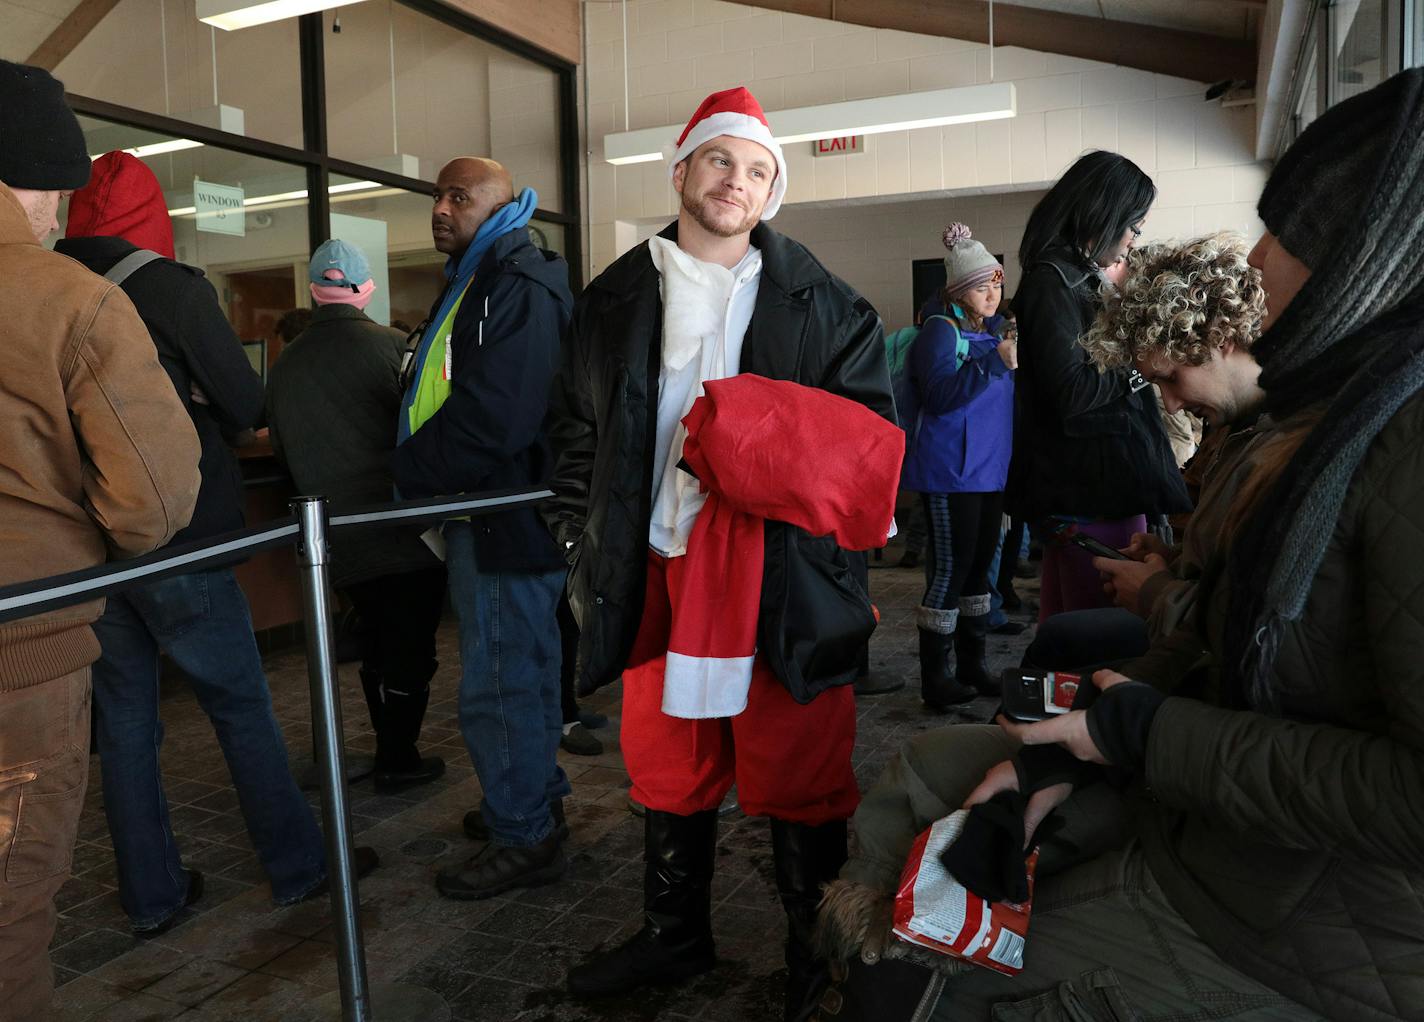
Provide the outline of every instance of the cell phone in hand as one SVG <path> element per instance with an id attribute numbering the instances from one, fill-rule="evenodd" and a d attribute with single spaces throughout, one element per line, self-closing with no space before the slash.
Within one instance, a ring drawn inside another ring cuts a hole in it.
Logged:
<path id="1" fill-rule="evenodd" d="M 1129 556 L 1092 537 L 1081 532 L 1074 532 L 1067 537 L 1069 541 L 1081 547 L 1093 555 L 1118 560 L 1132 560 Z"/>
<path id="2" fill-rule="evenodd" d="M 1010 719 L 1021 722 L 1038 722 L 1069 712 L 1083 680 L 1080 675 L 1061 671 L 1038 671 L 1014 668 L 1008 668 L 1001 673 L 1003 712 Z"/>

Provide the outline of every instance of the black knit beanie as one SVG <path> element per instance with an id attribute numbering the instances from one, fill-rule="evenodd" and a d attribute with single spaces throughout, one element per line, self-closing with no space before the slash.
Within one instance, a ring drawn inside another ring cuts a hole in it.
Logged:
<path id="1" fill-rule="evenodd" d="M 44 191 L 80 189 L 88 183 L 91 163 L 77 117 L 66 102 L 62 84 L 44 69 L 0 60 L 0 182 L 12 187 Z"/>

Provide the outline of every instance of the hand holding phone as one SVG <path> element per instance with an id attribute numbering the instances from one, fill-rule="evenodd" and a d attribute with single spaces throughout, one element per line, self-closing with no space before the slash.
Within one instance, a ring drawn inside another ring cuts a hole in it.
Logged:
<path id="1" fill-rule="evenodd" d="M 1057 671 L 1042 671 L 1008 668 L 1001 673 L 1003 712 L 1010 719 L 1022 722 L 1033 722 L 1047 720 L 1070 711 L 1085 680 L 1079 674 Z"/>

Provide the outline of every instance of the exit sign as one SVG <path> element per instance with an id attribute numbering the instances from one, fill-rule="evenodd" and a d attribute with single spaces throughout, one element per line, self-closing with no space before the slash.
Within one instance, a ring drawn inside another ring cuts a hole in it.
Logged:
<path id="1" fill-rule="evenodd" d="M 864 136 L 843 136 L 834 138 L 819 139 L 812 142 L 813 155 L 817 157 L 846 155 L 865 152 Z"/>

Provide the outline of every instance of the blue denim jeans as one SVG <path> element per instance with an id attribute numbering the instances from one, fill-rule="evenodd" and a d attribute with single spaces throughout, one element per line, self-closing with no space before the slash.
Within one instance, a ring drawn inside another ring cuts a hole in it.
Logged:
<path id="1" fill-rule="evenodd" d="M 93 670 L 93 705 L 106 813 L 114 846 L 122 906 L 137 929 L 157 925 L 183 906 L 189 884 L 170 823 L 159 760 L 164 731 L 159 715 L 159 653 L 164 653 L 185 673 L 203 710 L 211 720 L 231 774 L 247 828 L 279 903 L 294 902 L 326 877 L 322 837 L 311 809 L 290 773 L 284 739 L 276 721 L 246 601 L 230 569 L 221 569 L 172 577 L 109 598 L 106 611 L 94 626 L 103 651 Z"/>
<path id="2" fill-rule="evenodd" d="M 555 756 L 562 733 L 560 686 L 561 646 L 556 611 L 565 576 L 564 570 L 531 574 L 480 571 L 477 561 L 471 523 L 451 522 L 446 527 L 448 584 L 459 621 L 462 673 L 459 695 L 459 724 L 483 791 L 481 811 L 495 843 L 509 847 L 529 847 L 545 839 L 553 828 L 550 802 L 572 790 Z"/>

